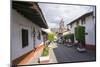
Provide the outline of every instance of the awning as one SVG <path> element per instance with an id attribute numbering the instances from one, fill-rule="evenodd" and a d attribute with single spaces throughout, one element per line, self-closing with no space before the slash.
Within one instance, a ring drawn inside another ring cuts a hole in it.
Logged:
<path id="1" fill-rule="evenodd" d="M 43 31 L 47 33 L 51 33 L 53 32 L 49 29 L 46 29 L 42 28 Z"/>
<path id="2" fill-rule="evenodd" d="M 65 33 L 64 31 L 63 36 L 69 34 L 71 34 L 71 32 L 69 31 L 66 32 Z"/>

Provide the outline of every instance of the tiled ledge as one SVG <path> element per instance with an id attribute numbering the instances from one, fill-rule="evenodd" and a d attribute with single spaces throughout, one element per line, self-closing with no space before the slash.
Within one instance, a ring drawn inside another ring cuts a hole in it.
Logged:
<path id="1" fill-rule="evenodd" d="M 44 48 L 43 42 L 41 45 L 37 46 L 36 50 L 34 52 L 34 49 L 22 56 L 18 58 L 13 61 L 13 64 L 18 65 L 25 65 L 29 63 L 31 59 L 34 59 L 39 53 L 41 49 L 42 51 L 43 46 Z"/>

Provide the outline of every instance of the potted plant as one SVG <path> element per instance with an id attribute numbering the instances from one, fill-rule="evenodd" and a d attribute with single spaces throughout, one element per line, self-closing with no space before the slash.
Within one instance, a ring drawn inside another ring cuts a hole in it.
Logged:
<path id="1" fill-rule="evenodd" d="M 41 64 L 45 64 L 49 62 L 49 47 L 46 45 L 45 45 L 42 52 L 41 56 L 39 58 L 39 63 Z"/>
<path id="2" fill-rule="evenodd" d="M 64 37 L 66 41 L 67 46 L 72 46 L 74 41 L 74 34 L 66 34 L 68 35 L 64 35 L 66 36 Z"/>
<path id="3" fill-rule="evenodd" d="M 81 52 L 84 51 L 85 51 L 85 27 L 83 26 L 77 26 L 75 29 L 75 37 L 78 42 L 78 46 L 79 45 L 77 48 L 77 50 Z"/>

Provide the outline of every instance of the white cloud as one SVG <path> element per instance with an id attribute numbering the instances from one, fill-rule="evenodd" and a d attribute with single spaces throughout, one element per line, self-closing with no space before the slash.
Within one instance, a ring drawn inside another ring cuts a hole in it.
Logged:
<path id="1" fill-rule="evenodd" d="M 47 22 L 49 27 L 51 28 L 52 27 L 57 27 L 57 25 L 55 24 L 59 23 L 62 18 L 63 18 L 63 19 L 65 23 L 65 24 L 69 23 L 76 18 L 81 15 L 87 12 L 92 10 L 92 7 L 91 6 L 87 6 L 73 5 L 68 5 L 58 4 L 54 4 L 42 3 L 38 3 L 40 8 L 41 8 L 42 11 Z"/>

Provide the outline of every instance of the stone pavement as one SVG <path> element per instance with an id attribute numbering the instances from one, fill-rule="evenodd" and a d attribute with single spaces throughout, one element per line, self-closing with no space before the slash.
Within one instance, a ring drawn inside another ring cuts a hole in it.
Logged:
<path id="1" fill-rule="evenodd" d="M 49 46 L 50 59 L 50 62 L 48 63 L 58 63 L 54 52 L 53 49 L 58 47 L 53 43 L 52 42 Z"/>
<path id="2" fill-rule="evenodd" d="M 58 48 L 57 47 L 54 43 L 51 43 L 49 46 L 50 59 L 50 62 L 48 63 L 57 63 L 57 61 L 55 55 L 53 51 L 54 48 Z M 36 57 L 29 60 L 31 61 L 27 63 L 28 65 L 33 64 L 40 64 L 38 62 L 39 58 L 41 55 L 43 49 L 42 49 L 38 51 L 38 55 L 36 56 L 34 56 Z"/>
<path id="3" fill-rule="evenodd" d="M 56 44 L 58 48 L 54 48 L 53 50 L 55 54 L 56 58 L 58 62 L 58 63 L 67 62 L 74 62 L 87 61 L 95 61 L 96 59 L 96 54 L 88 50 L 85 52 L 81 52 L 83 53 L 78 52 L 75 47 L 71 46 L 73 47 L 67 47 L 66 45 L 60 44 Z"/>

